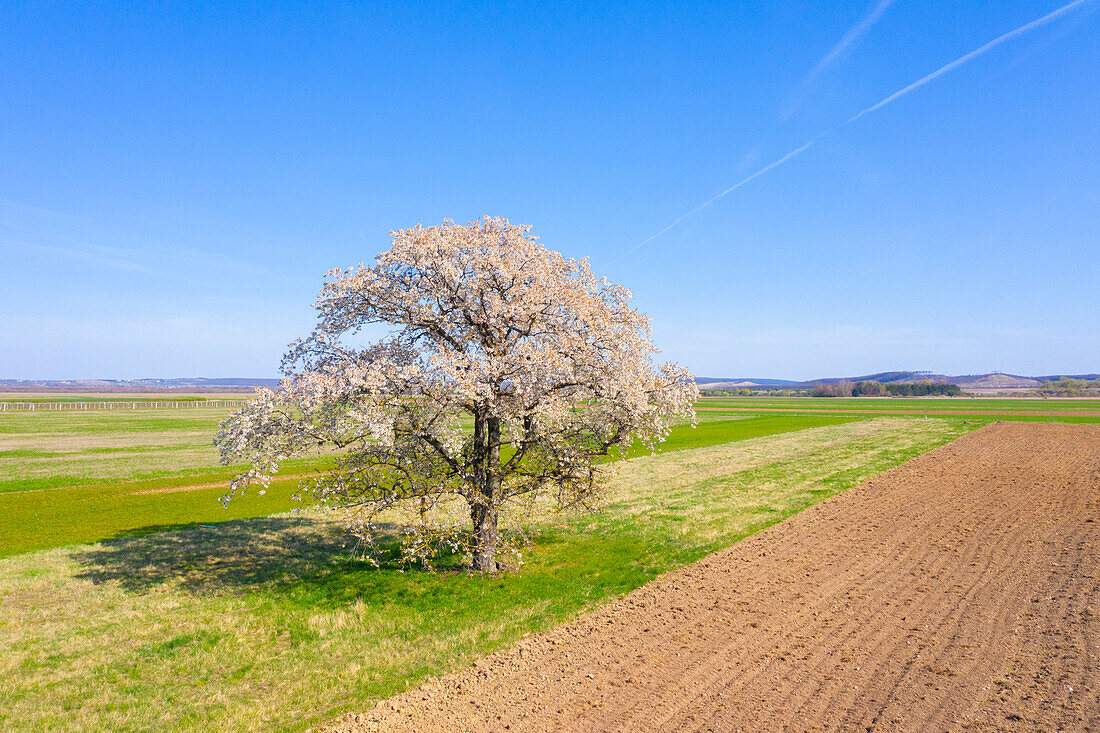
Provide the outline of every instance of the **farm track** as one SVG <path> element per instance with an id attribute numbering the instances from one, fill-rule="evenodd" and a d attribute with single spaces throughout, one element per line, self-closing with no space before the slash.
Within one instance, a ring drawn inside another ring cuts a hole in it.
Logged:
<path id="1" fill-rule="evenodd" d="M 925 455 L 683 569 L 666 575 L 577 621 L 526 640 L 467 669 L 378 704 L 371 712 L 338 720 L 336 731 L 513 730 L 613 731 L 630 730 L 928 730 L 1100 730 L 1100 426 L 998 422 Z"/>
<path id="2" fill-rule="evenodd" d="M 715 407 L 695 406 L 696 411 L 767 413 L 830 414 L 842 415 L 855 414 L 880 415 L 926 415 L 930 417 L 951 416 L 983 416 L 1006 417 L 1034 416 L 1045 417 L 1093 417 L 1100 416 L 1100 411 L 1090 410 L 1041 411 L 1031 410 L 985 410 L 899 409 L 895 410 L 855 409 L 840 407 L 828 409 L 813 408 L 807 409 L 797 408 L 749 407 Z"/>

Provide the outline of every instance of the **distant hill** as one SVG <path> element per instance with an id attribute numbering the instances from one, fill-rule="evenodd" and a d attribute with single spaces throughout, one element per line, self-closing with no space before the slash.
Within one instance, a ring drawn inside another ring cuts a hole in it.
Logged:
<path id="1" fill-rule="evenodd" d="M 997 373 L 981 375 L 970 375 L 942 380 L 957 384 L 961 388 L 968 389 L 1019 388 L 1033 388 L 1041 386 L 1041 380 L 1030 377 Z"/>
<path id="2" fill-rule="evenodd" d="M 712 389 L 725 389 L 747 387 L 791 387 L 801 383 L 789 380 L 760 378 L 729 378 L 695 377 L 696 384 L 703 388 Z"/>
<path id="3" fill-rule="evenodd" d="M 857 376 L 833 377 L 821 378 L 799 383 L 801 387 L 810 387 L 822 384 L 829 384 L 844 381 L 876 381 L 884 384 L 893 383 L 916 383 L 927 380 L 934 382 L 940 382 L 950 380 L 948 376 L 929 372 L 905 371 L 893 371 Z"/>
<path id="4" fill-rule="evenodd" d="M 924 382 L 957 384 L 961 389 L 1013 389 L 1038 387 L 1045 381 L 1054 381 L 1061 377 L 1090 380 L 1100 378 L 1100 374 L 1096 374 L 1024 376 L 997 372 L 983 374 L 954 376 L 924 371 L 892 371 L 858 376 L 821 378 L 803 381 L 747 378 L 726 378 L 704 377 L 695 379 L 701 389 L 732 389 L 745 388 L 766 389 L 785 388 L 802 389 L 845 381 L 855 382 L 864 381 L 873 381 L 885 384 L 911 384 Z"/>
<path id="5" fill-rule="evenodd" d="M 703 389 L 780 389 L 784 388 L 803 389 L 844 381 L 874 381 L 886 384 L 902 384 L 928 381 L 955 384 L 964 389 L 1002 389 L 1037 388 L 1045 381 L 1055 381 L 1061 377 L 1085 380 L 1100 379 L 1100 374 L 1061 374 L 1034 376 L 1023 376 L 998 372 L 974 375 L 951 376 L 927 371 L 890 371 L 858 376 L 842 377 L 828 377 L 802 381 L 768 378 L 696 377 L 696 383 Z M 117 380 L 108 379 L 46 380 L 22 380 L 0 379 L 0 392 L 31 391 L 51 392 L 200 391 L 250 391 L 257 386 L 276 387 L 280 380 L 269 378 L 193 378 Z"/>
<path id="6" fill-rule="evenodd" d="M 850 381 L 875 381 L 887 384 L 913 384 L 925 381 L 955 384 L 962 388 L 984 389 L 995 388 L 1034 388 L 1040 385 L 1041 381 L 1031 377 L 998 373 L 952 376 L 929 372 L 886 372 L 882 373 L 845 378 Z M 815 380 L 814 384 L 842 381 L 836 377 L 824 380 Z"/>

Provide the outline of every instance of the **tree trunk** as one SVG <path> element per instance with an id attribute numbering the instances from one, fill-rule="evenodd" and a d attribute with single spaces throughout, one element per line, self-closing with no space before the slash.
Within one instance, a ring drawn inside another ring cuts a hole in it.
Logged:
<path id="1" fill-rule="evenodd" d="M 474 546 L 472 556 L 472 563 L 473 569 L 479 572 L 495 572 L 498 568 L 496 557 L 498 534 L 497 522 L 498 518 L 497 508 L 483 505 L 473 506 L 471 513 L 474 530 Z"/>
<path id="2" fill-rule="evenodd" d="M 482 463 L 478 471 L 478 501 L 471 506 L 471 517 L 473 528 L 473 568 L 480 572 L 495 572 L 499 567 L 496 559 L 498 547 L 498 523 L 501 486 L 500 447 L 500 418 L 478 416 L 475 420 L 475 446 L 482 451 Z"/>

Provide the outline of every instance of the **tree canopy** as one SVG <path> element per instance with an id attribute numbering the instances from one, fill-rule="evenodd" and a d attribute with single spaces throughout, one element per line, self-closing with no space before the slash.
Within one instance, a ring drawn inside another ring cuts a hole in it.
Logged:
<path id="1" fill-rule="evenodd" d="M 374 264 L 329 271 L 317 303 L 318 323 L 311 335 L 292 344 L 282 363 L 283 378 L 277 391 L 262 389 L 251 403 L 225 421 L 215 441 L 226 463 L 246 458 L 252 466 L 232 483 L 226 501 L 254 482 L 266 487 L 282 461 L 327 446 L 339 450 L 335 467 L 306 488 L 319 503 L 342 510 L 353 534 L 370 544 L 378 517 L 400 524 L 405 558 L 429 564 L 440 550 L 463 552 L 477 571 L 493 571 L 515 545 L 499 531 L 503 511 L 548 499 L 559 508 L 594 507 L 607 474 L 599 459 L 617 446 L 642 440 L 652 445 L 664 439 L 675 420 L 694 419 L 693 403 L 699 393 L 689 372 L 672 362 L 657 366 L 647 317 L 630 307 L 631 292 L 594 275 L 585 259 L 574 260 L 541 246 L 526 226 L 488 217 L 465 226 L 452 223 L 392 231 L 392 248 L 378 255 Z M 391 326 L 387 337 L 361 348 L 348 342 L 370 323 Z"/>

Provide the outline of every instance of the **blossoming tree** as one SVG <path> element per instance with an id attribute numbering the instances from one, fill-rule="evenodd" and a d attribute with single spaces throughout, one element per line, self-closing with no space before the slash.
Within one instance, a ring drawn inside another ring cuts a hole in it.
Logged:
<path id="1" fill-rule="evenodd" d="M 630 292 L 593 275 L 586 261 L 569 259 L 540 245 L 527 227 L 488 217 L 470 225 L 419 226 L 391 233 L 393 246 L 370 265 L 328 272 L 318 303 L 319 322 L 310 336 L 293 344 L 283 361 L 280 390 L 261 389 L 249 405 L 224 421 L 215 441 L 226 464 L 246 457 L 252 467 L 232 482 L 226 501 L 254 482 L 266 487 L 282 461 L 326 445 L 339 450 L 335 468 L 308 486 L 319 503 L 342 510 L 352 533 L 370 543 L 379 517 L 401 526 L 405 558 L 429 564 L 440 549 L 464 552 L 475 570 L 494 571 L 513 548 L 501 527 L 503 514 L 521 506 L 592 507 L 607 474 L 599 459 L 615 447 L 640 439 L 652 445 L 664 439 L 675 419 L 692 418 L 697 389 L 689 372 L 673 363 L 655 367 L 647 317 L 629 307 Z M 389 336 L 368 347 L 354 347 L 347 342 L 367 324 L 389 324 Z"/>

